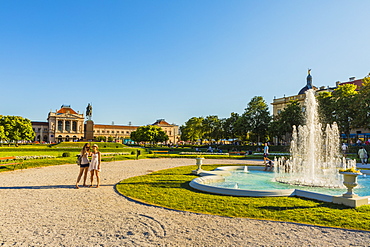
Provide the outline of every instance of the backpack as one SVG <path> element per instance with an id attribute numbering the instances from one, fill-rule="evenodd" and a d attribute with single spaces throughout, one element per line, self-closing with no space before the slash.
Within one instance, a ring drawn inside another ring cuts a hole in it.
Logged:
<path id="1" fill-rule="evenodd" d="M 81 155 L 77 155 L 77 160 L 76 161 L 77 165 L 81 165 L 82 160 L 82 156 Z"/>

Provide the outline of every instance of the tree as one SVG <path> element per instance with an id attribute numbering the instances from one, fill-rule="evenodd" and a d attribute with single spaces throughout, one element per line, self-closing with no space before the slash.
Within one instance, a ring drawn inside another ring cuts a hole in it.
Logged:
<path id="1" fill-rule="evenodd" d="M 5 140 L 6 138 L 4 128 L 4 126 L 0 126 L 0 145 L 2 145 L 2 140 Z"/>
<path id="2" fill-rule="evenodd" d="M 346 134 L 349 139 L 350 130 L 355 127 L 356 111 L 355 102 L 355 98 L 358 93 L 356 90 L 356 85 L 350 84 L 345 84 L 337 87 L 332 94 L 333 108 L 333 119 L 337 124 L 340 132 Z"/>
<path id="3" fill-rule="evenodd" d="M 238 120 L 240 117 L 238 113 L 236 113 L 232 112 L 229 118 L 223 119 L 221 120 L 222 132 L 222 137 L 225 139 L 234 139 L 237 137 L 236 124 Z"/>
<path id="4" fill-rule="evenodd" d="M 264 100 L 262 96 L 254 96 L 248 104 L 246 109 L 242 116 L 243 121 L 242 119 L 241 124 L 243 128 L 244 126 L 244 131 L 250 132 L 251 138 L 258 142 L 259 142 L 267 136 L 268 127 L 271 121 L 271 117 L 269 111 L 268 105 Z"/>
<path id="5" fill-rule="evenodd" d="M 356 112 L 356 116 L 354 122 L 355 127 L 357 128 L 361 128 L 370 129 L 370 120 L 369 122 L 370 114 L 370 75 L 363 79 L 364 82 L 361 87 L 358 94 L 356 95 L 355 104 Z"/>
<path id="6" fill-rule="evenodd" d="M 203 138 L 204 132 L 203 124 L 204 118 L 202 117 L 191 117 L 186 123 L 180 127 L 181 135 L 181 140 L 195 142 Z"/>
<path id="7" fill-rule="evenodd" d="M 210 142 L 213 138 L 216 142 L 217 141 L 222 138 L 221 137 L 222 131 L 221 126 L 221 122 L 218 116 L 212 115 L 214 116 L 208 116 L 204 119 L 202 123 L 203 125 L 203 138 L 208 139 Z"/>
<path id="8" fill-rule="evenodd" d="M 19 141 L 31 141 L 34 139 L 35 135 L 34 130 L 33 132 L 31 121 L 28 119 L 22 117 L 16 116 L 1 116 L 0 121 L 0 126 L 2 126 L 1 130 L 0 131 L 0 138 L 8 142 L 15 142 L 17 146 Z"/>
<path id="9" fill-rule="evenodd" d="M 322 92 L 317 95 L 318 105 L 319 116 L 322 124 L 325 126 L 327 124 L 331 124 L 335 121 L 335 117 L 334 115 L 335 107 L 332 96 L 332 93 L 327 91 L 323 91 L 325 92 Z"/>
<path id="10" fill-rule="evenodd" d="M 284 140 L 288 142 L 291 137 L 291 135 L 293 131 L 293 125 L 297 126 L 303 124 L 304 117 L 302 112 L 302 108 L 298 100 L 291 100 L 287 105 L 275 118 L 273 122 L 270 125 L 270 129 L 269 127 L 270 132 L 272 135 Z"/>
<path id="11" fill-rule="evenodd" d="M 137 142 L 149 142 L 153 144 L 155 143 L 168 141 L 169 138 L 167 134 L 158 126 L 148 125 L 149 126 L 144 126 L 140 127 L 135 131 L 131 132 L 130 138 L 134 141 Z"/>

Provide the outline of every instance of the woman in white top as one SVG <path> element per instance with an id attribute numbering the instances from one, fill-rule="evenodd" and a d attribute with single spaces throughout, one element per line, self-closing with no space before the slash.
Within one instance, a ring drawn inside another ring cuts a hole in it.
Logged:
<path id="1" fill-rule="evenodd" d="M 98 145 L 94 144 L 92 147 L 93 150 L 91 154 L 92 156 L 91 162 L 90 163 L 89 170 L 91 174 L 91 183 L 90 187 L 92 187 L 94 175 L 95 175 L 97 180 L 97 184 L 96 188 L 98 188 L 100 185 L 100 179 L 99 174 L 101 170 L 101 154 L 98 150 Z"/>
<path id="2" fill-rule="evenodd" d="M 88 157 L 90 154 L 90 144 L 88 143 L 86 143 L 80 153 L 81 160 L 80 165 L 80 170 L 75 187 L 77 189 L 79 189 L 78 183 L 79 183 L 82 176 L 84 173 L 84 179 L 83 186 L 86 186 L 87 174 L 89 166 L 89 161 Z"/>

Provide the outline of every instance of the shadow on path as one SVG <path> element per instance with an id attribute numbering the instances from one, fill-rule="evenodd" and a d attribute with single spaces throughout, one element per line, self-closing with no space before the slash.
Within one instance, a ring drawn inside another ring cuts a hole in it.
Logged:
<path id="1" fill-rule="evenodd" d="M 33 186 L 20 186 L 4 187 L 0 187 L 0 190 L 5 189 L 16 189 L 14 190 L 21 189 L 75 189 L 75 185 L 45 185 L 41 186 L 35 185 Z M 80 189 L 97 189 L 99 188 L 91 187 L 87 187 L 79 186 Z M 100 185 L 100 187 L 110 186 L 111 187 L 115 185 L 111 184 L 113 185 L 108 185 L 104 184 L 106 185 Z"/>

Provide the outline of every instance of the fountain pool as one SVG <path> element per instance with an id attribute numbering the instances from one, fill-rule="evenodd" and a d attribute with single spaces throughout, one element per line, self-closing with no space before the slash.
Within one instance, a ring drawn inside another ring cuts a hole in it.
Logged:
<path id="1" fill-rule="evenodd" d="M 263 171 L 264 167 L 258 166 L 248 166 L 248 170 L 247 172 L 245 166 L 227 166 L 225 167 L 220 167 L 212 171 L 206 171 L 199 174 L 201 177 L 195 178 L 190 182 L 190 186 L 198 190 L 210 193 L 235 196 L 248 196 L 255 197 L 278 196 L 295 196 L 329 202 L 334 202 L 334 197 L 342 195 L 347 190 L 344 188 L 331 188 L 293 185 L 284 183 L 276 182 L 274 173 Z M 368 202 L 365 203 L 370 204 L 370 170 L 362 171 L 364 175 L 358 177 L 359 186 L 355 188 L 355 193 L 358 194 Z"/>
<path id="2" fill-rule="evenodd" d="M 324 127 L 319 121 L 318 108 L 318 103 L 315 96 L 315 91 L 311 89 L 306 91 L 306 96 L 304 105 L 305 113 L 305 124 L 297 127 L 293 126 L 292 140 L 290 147 L 290 159 L 283 158 L 275 159 L 274 173 L 260 171 L 264 167 L 247 167 L 258 171 L 248 174 L 246 167 L 221 167 L 212 172 L 202 172 L 198 173 L 201 177 L 195 179 L 190 182 L 190 186 L 196 189 L 212 193 L 237 196 L 252 196 L 256 197 L 273 196 L 297 196 L 335 203 L 343 204 L 354 207 L 369 204 L 370 200 L 370 194 L 368 190 L 370 183 L 364 174 L 358 178 L 360 186 L 354 190 L 362 197 L 352 193 L 352 188 L 356 187 L 357 173 L 347 174 L 339 174 L 339 168 L 346 169 L 356 167 L 356 161 L 343 158 L 339 149 L 340 145 L 339 132 L 338 127 L 336 123 L 330 124 Z M 343 194 L 345 190 L 343 183 L 348 189 L 347 193 Z M 342 177 L 345 176 L 344 183 Z"/>
<path id="3" fill-rule="evenodd" d="M 238 170 L 232 171 L 230 176 L 225 177 L 225 181 L 220 183 L 213 183 L 212 186 L 224 188 L 235 188 L 249 190 L 270 190 L 293 189 L 297 189 L 304 190 L 312 192 L 321 193 L 329 195 L 342 195 L 346 191 L 345 187 L 343 188 L 326 188 L 322 187 L 300 186 L 292 185 L 284 183 L 279 183 L 275 181 L 274 173 L 256 170 L 250 170 L 247 174 L 243 171 Z M 370 175 L 362 174 L 364 175 L 358 176 L 358 185 L 355 189 L 356 194 L 360 196 L 370 196 Z"/>

